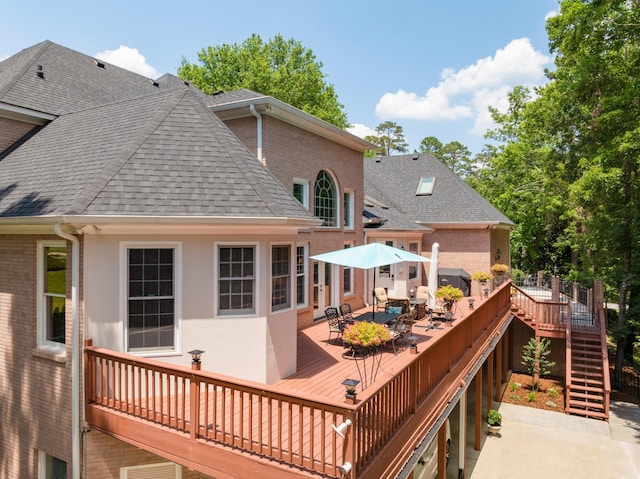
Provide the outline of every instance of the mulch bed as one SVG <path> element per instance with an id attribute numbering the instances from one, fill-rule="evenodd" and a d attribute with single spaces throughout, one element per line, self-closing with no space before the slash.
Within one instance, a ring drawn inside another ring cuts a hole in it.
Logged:
<path id="1" fill-rule="evenodd" d="M 562 378 L 552 378 L 546 377 L 540 379 L 537 393 L 533 391 L 532 377 L 528 374 L 516 373 L 515 372 L 510 375 L 509 380 L 500 402 L 522 405 L 535 408 L 560 412 L 564 412 L 564 402 L 565 398 L 564 381 Z"/>

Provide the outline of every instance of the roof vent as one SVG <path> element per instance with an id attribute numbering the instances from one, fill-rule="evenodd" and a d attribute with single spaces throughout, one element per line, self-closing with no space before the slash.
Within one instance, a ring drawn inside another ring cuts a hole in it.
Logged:
<path id="1" fill-rule="evenodd" d="M 44 74 L 42 65 L 38 65 L 37 70 L 37 77 L 42 78 L 44 78 Z"/>
<path id="2" fill-rule="evenodd" d="M 184 85 L 189 86 L 190 86 L 189 82 L 187 80 L 183 80 Z"/>
<path id="3" fill-rule="evenodd" d="M 416 155 L 411 158 L 415 161 L 416 160 L 418 160 L 419 156 L 420 155 Z"/>
<path id="4" fill-rule="evenodd" d="M 159 83 L 156 81 L 152 79 L 150 79 L 150 81 L 154 87 L 159 87 Z"/>
<path id="5" fill-rule="evenodd" d="M 94 61 L 97 67 L 105 69 L 105 65 L 106 64 L 96 59 L 94 59 Z"/>
<path id="6" fill-rule="evenodd" d="M 214 96 L 219 95 L 225 92 L 221 90 L 218 91 L 216 91 L 212 93 L 211 92 L 211 96 Z"/>

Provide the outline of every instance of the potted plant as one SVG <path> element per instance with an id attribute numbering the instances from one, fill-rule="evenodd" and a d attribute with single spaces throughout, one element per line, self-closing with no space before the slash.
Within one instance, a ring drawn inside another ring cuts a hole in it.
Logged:
<path id="1" fill-rule="evenodd" d="M 376 355 L 380 353 L 382 348 L 390 339 L 390 335 L 388 329 L 381 324 L 365 321 L 358 321 L 344 329 L 343 342 L 351 348 L 351 357 L 355 360 L 359 360 L 363 361 L 362 372 L 358 366 L 358 369 L 364 387 L 374 382 L 380 365 L 379 357 L 376 361 Z M 369 372 L 367 370 L 367 360 L 368 356 L 372 358 Z"/>
<path id="2" fill-rule="evenodd" d="M 488 431 L 492 434 L 496 434 L 500 431 L 501 427 L 502 415 L 498 411 L 494 409 L 490 409 L 487 415 Z"/>
<path id="3" fill-rule="evenodd" d="M 472 275 L 471 279 L 479 284 L 481 288 L 481 297 L 483 292 L 485 297 L 488 297 L 488 293 L 489 289 L 487 285 L 491 279 L 491 275 L 489 273 L 481 272 L 477 272 Z"/>
<path id="4" fill-rule="evenodd" d="M 461 299 L 464 295 L 461 289 L 455 287 L 451 285 L 445 285 L 436 290 L 435 294 L 436 298 L 441 299 L 443 303 L 443 307 L 446 311 L 450 311 L 455 303 Z"/>
<path id="5" fill-rule="evenodd" d="M 500 263 L 496 263 L 491 266 L 491 270 L 494 276 L 497 285 L 501 285 L 504 280 L 504 276 L 508 273 L 509 269 L 508 265 Z"/>

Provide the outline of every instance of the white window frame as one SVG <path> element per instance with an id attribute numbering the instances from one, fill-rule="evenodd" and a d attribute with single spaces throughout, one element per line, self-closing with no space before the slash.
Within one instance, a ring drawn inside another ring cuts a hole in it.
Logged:
<path id="1" fill-rule="evenodd" d="M 228 241 L 223 242 L 214 242 L 214 280 L 213 284 L 214 304 L 214 317 L 220 317 L 229 318 L 242 316 L 243 317 L 256 317 L 259 313 L 259 305 L 258 300 L 260 292 L 260 287 L 258 279 L 260 278 L 260 250 L 258 242 Z M 235 312 L 233 310 L 225 311 L 220 311 L 219 296 L 219 283 L 220 279 L 219 272 L 219 247 L 252 247 L 254 251 L 253 290 L 253 312 L 242 310 Z"/>
<path id="2" fill-rule="evenodd" d="M 345 189 L 343 194 L 343 198 L 344 230 L 353 230 L 355 227 L 355 217 L 354 210 L 355 206 L 354 203 L 355 199 L 355 195 L 354 191 L 349 189 Z M 344 207 L 344 203 L 348 197 L 348 208 Z"/>
<path id="3" fill-rule="evenodd" d="M 295 283 L 294 287 L 295 293 L 295 299 L 297 308 L 303 308 L 308 306 L 309 288 L 309 278 L 308 245 L 307 243 L 300 243 L 296 245 L 295 258 Z M 303 277 L 303 302 L 298 304 L 298 278 Z M 298 273 L 298 247 L 303 249 L 302 263 L 301 267 L 302 273 Z"/>
<path id="4" fill-rule="evenodd" d="M 354 268 L 345 266 L 343 266 L 343 296 L 352 296 L 354 293 Z M 351 289 L 347 290 L 344 285 L 344 276 L 347 272 L 350 276 L 350 281 Z M 345 249 L 354 247 L 354 242 L 349 242 L 344 244 Z"/>
<path id="5" fill-rule="evenodd" d="M 38 349 L 42 349 L 59 353 L 66 351 L 66 344 L 48 340 L 47 337 L 47 307 L 46 303 L 49 296 L 61 297 L 63 296 L 48 294 L 44 291 L 44 284 L 47 258 L 45 256 L 44 249 L 50 247 L 63 247 L 67 248 L 67 243 L 63 240 L 45 240 L 37 242 L 37 295 L 38 299 L 37 304 L 37 343 Z M 69 257 L 67 257 L 67 275 L 69 271 Z M 68 298 L 66 296 L 66 279 L 65 282 L 65 303 Z M 66 330 L 66 319 L 65 321 L 65 332 Z"/>
<path id="6" fill-rule="evenodd" d="M 38 479 L 53 479 L 47 473 L 47 466 L 48 458 L 54 458 L 66 464 L 67 472 L 68 473 L 69 466 L 67 462 L 60 459 L 45 452 L 41 450 L 38 450 Z"/>
<path id="7" fill-rule="evenodd" d="M 293 270 L 296 263 L 295 258 L 295 249 L 292 242 L 278 242 L 270 244 L 270 272 L 269 276 L 270 292 L 269 296 L 271 305 L 271 313 L 278 313 L 289 310 L 293 307 L 294 302 L 293 298 L 297 298 L 296 290 L 293 279 L 294 278 L 294 274 Z M 289 247 L 289 268 L 287 277 L 289 282 L 288 287 L 288 304 L 275 306 L 274 308 L 272 301 L 274 292 L 273 289 L 273 249 L 279 247 Z"/>
<path id="8" fill-rule="evenodd" d="M 333 202 L 335 203 L 334 208 L 334 214 L 331 221 L 335 224 L 327 225 L 320 225 L 319 228 L 336 229 L 340 228 L 340 222 L 343 205 L 343 197 L 337 180 L 335 176 L 332 172 L 326 169 L 324 169 L 319 171 L 313 183 L 313 215 L 317 218 L 323 219 L 316 215 L 316 186 L 320 173 L 323 172 L 331 179 L 334 190 Z"/>
<path id="9" fill-rule="evenodd" d="M 417 187 L 416 196 L 427 196 L 432 194 L 435 185 L 436 177 L 421 177 Z"/>
<path id="10" fill-rule="evenodd" d="M 309 207 L 309 181 L 307 180 L 302 179 L 298 178 L 293 178 L 293 184 L 296 185 L 302 186 L 303 193 L 302 202 L 301 201 L 302 206 L 306 208 L 308 211 Z"/>
<path id="11" fill-rule="evenodd" d="M 120 479 L 147 479 L 151 478 L 158 479 L 182 479 L 182 468 L 180 465 L 170 462 L 160 463 L 136 466 L 120 467 Z"/>
<path id="12" fill-rule="evenodd" d="M 173 241 L 124 241 L 119 243 L 120 253 L 120 313 L 123 336 L 124 351 L 130 354 L 143 357 L 172 356 L 181 354 L 182 283 L 182 269 L 183 265 L 182 254 L 182 243 Z M 129 351 L 128 298 L 129 272 L 128 249 L 145 249 L 168 248 L 174 249 L 174 276 L 173 280 L 174 292 L 174 348 L 168 349 Z"/>
<path id="13" fill-rule="evenodd" d="M 418 279 L 421 277 L 421 268 L 419 262 L 409 262 L 408 278 L 409 280 Z M 418 241 L 409 241 L 409 252 L 414 253 L 412 254 L 420 255 L 419 248 L 420 246 Z M 416 274 L 413 278 L 411 275 L 411 266 L 415 267 Z M 412 246 L 415 245 L 415 248 Z"/>

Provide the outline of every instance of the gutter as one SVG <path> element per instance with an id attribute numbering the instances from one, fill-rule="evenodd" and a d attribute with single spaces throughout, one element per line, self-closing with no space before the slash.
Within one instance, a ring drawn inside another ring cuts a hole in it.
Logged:
<path id="1" fill-rule="evenodd" d="M 71 299 L 72 307 L 72 342 L 71 347 L 72 351 L 71 368 L 71 393 L 72 409 L 71 413 L 72 419 L 72 479 L 80 479 L 80 409 L 79 360 L 79 300 L 78 296 L 79 280 L 79 250 L 80 244 L 77 237 L 63 232 L 59 223 L 54 224 L 54 232 L 60 237 L 72 243 L 72 274 L 71 278 L 72 290 L 72 295 Z"/>
<path id="2" fill-rule="evenodd" d="M 253 103 L 249 105 L 250 112 L 257 118 L 257 152 L 256 157 L 260 160 L 262 164 L 266 166 L 266 162 L 264 158 L 262 153 L 263 145 L 263 140 L 262 136 L 263 132 L 262 120 L 262 116 L 256 109 Z"/>

